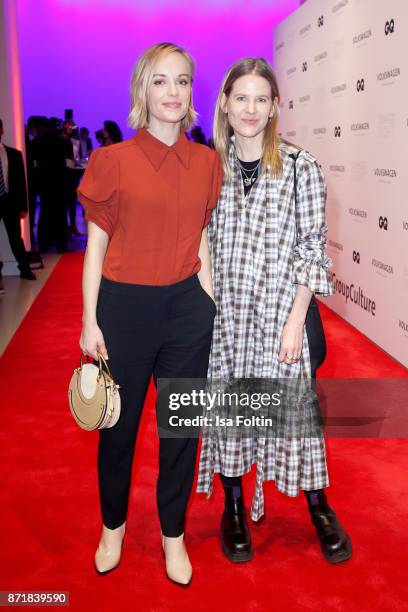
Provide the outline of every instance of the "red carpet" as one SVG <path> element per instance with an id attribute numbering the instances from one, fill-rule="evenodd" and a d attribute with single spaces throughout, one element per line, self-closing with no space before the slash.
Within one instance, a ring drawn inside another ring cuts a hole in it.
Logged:
<path id="1" fill-rule="evenodd" d="M 152 393 L 147 401 L 137 449 L 128 526 L 121 566 L 111 574 L 99 578 L 93 570 L 93 557 L 100 533 L 96 467 L 97 432 L 82 432 L 72 420 L 67 401 L 67 384 L 79 356 L 78 343 L 81 319 L 80 282 L 82 255 L 64 255 L 1 358 L 2 427 L 0 432 L 1 462 L 1 559 L 0 590 L 69 590 L 71 610 L 108 611 L 251 610 L 387 611 L 408 609 L 408 590 L 406 576 L 408 498 L 406 488 L 408 453 L 406 440 L 350 439 L 328 439 L 328 458 L 332 486 L 329 490 L 330 500 L 353 539 L 354 555 L 347 564 L 331 567 L 321 556 L 303 497 L 288 498 L 276 491 L 272 482 L 265 486 L 267 518 L 260 524 L 251 526 L 256 554 L 251 564 L 232 565 L 223 556 L 216 541 L 223 497 L 217 481 L 214 497 L 209 502 L 200 495 L 193 496 L 188 523 L 188 547 L 194 568 L 193 584 L 185 591 L 165 579 L 159 536 L 159 525 L 155 508 L 156 442 Z M 326 376 L 406 377 L 407 371 L 328 309 L 322 308 L 330 352 L 320 375 Z M 251 475 L 247 480 L 247 503 L 254 483 Z"/>

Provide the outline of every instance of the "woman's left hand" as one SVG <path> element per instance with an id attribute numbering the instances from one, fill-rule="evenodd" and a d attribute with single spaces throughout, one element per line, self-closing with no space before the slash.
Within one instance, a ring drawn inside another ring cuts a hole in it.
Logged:
<path id="1" fill-rule="evenodd" d="M 303 342 L 303 324 L 289 320 L 285 325 L 282 332 L 280 351 L 278 357 L 278 362 L 283 362 L 290 365 L 299 360 L 302 352 Z"/>

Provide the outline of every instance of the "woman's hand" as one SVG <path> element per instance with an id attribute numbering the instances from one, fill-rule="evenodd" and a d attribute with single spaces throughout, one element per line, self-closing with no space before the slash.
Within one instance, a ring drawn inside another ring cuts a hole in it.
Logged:
<path id="1" fill-rule="evenodd" d="M 283 328 L 281 340 L 280 351 L 278 357 L 278 362 L 283 362 L 290 365 L 299 360 L 302 352 L 303 342 L 303 329 L 304 325 L 298 322 L 289 319 Z"/>
<path id="2" fill-rule="evenodd" d="M 80 347 L 84 355 L 88 355 L 97 360 L 98 358 L 97 354 L 98 352 L 106 359 L 108 359 L 108 355 L 103 336 L 101 331 L 96 322 L 92 323 L 84 323 L 82 329 L 80 340 Z"/>
<path id="3" fill-rule="evenodd" d="M 207 228 L 205 228 L 202 233 L 199 251 L 199 257 L 201 261 L 201 267 L 197 275 L 203 289 L 215 303 L 215 300 L 213 287 L 211 271 L 211 265 L 209 249 L 208 245 Z"/>

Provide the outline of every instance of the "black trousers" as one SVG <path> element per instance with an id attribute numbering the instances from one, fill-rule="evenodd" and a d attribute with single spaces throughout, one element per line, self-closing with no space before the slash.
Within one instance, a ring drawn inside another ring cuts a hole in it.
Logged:
<path id="1" fill-rule="evenodd" d="M 164 286 L 137 285 L 115 282 L 102 278 L 97 308 L 97 319 L 107 347 L 111 372 L 117 384 L 121 385 L 121 413 L 118 423 L 110 429 L 99 430 L 98 471 L 100 500 L 103 523 L 110 529 L 116 528 L 126 520 L 130 488 L 132 465 L 138 428 L 148 385 L 152 374 L 156 378 L 206 378 L 215 311 L 215 303 L 202 288 L 197 276 L 195 275 L 175 284 Z M 171 439 L 161 438 L 159 442 L 159 472 L 157 484 L 157 505 L 162 532 L 166 537 L 177 537 L 183 533 L 186 509 L 191 492 L 194 477 L 198 439 Z"/>
<path id="2" fill-rule="evenodd" d="M 8 195 L 6 194 L 0 197 L 0 220 L 3 219 L 5 227 L 9 240 L 11 250 L 22 271 L 30 269 L 29 260 L 21 234 L 20 218 L 19 213 L 9 201 Z"/>
<path id="3" fill-rule="evenodd" d="M 311 376 L 314 381 L 316 378 L 316 371 L 324 362 L 326 355 L 326 343 L 324 331 L 316 299 L 312 296 L 305 321 L 305 327 L 308 339 L 310 360 L 311 364 Z M 220 478 L 224 487 L 228 486 L 230 487 L 242 485 L 242 476 L 228 477 L 220 473 Z"/>

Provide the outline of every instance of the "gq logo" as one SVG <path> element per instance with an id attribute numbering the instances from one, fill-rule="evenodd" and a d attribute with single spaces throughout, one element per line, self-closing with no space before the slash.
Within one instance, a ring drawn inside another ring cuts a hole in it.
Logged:
<path id="1" fill-rule="evenodd" d="M 357 92 L 364 91 L 365 87 L 365 84 L 364 79 L 361 79 L 357 81 Z"/>
<path id="2" fill-rule="evenodd" d="M 318 27 L 323 27 L 324 23 L 324 16 L 322 15 L 318 17 Z"/>
<path id="3" fill-rule="evenodd" d="M 355 251 L 353 251 L 353 262 L 360 264 L 360 253 Z"/>
<path id="4" fill-rule="evenodd" d="M 308 68 L 308 66 L 307 62 L 303 62 L 302 65 L 302 72 L 306 72 Z"/>
<path id="5" fill-rule="evenodd" d="M 341 137 L 341 126 L 335 126 L 334 129 L 334 137 Z"/>
<path id="6" fill-rule="evenodd" d="M 390 35 L 388 34 L 394 33 L 394 28 L 395 26 L 394 19 L 390 19 L 392 20 L 387 21 L 385 25 L 385 35 Z"/>
<path id="7" fill-rule="evenodd" d="M 294 107 L 293 100 L 290 100 L 289 103 L 289 109 L 293 109 Z"/>
<path id="8" fill-rule="evenodd" d="M 379 225 L 380 229 L 388 230 L 388 221 L 387 217 L 384 217 L 380 216 L 379 219 Z"/>

